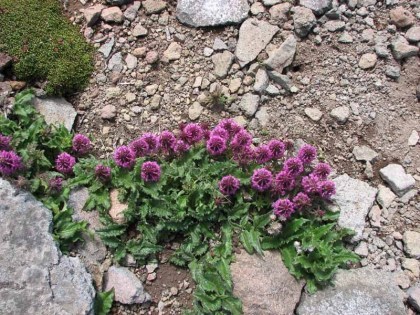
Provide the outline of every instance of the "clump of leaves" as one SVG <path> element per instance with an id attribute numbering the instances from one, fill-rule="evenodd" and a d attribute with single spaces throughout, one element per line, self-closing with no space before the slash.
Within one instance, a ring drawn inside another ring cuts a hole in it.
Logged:
<path id="1" fill-rule="evenodd" d="M 77 26 L 72 25 L 61 12 L 60 1 L 54 0 L 0 0 L 0 50 L 7 53 L 18 60 L 13 67 L 14 72 L 18 79 L 29 81 L 47 80 L 46 91 L 50 94 L 71 94 L 84 88 L 87 84 L 93 69 L 93 48 L 86 43 Z"/>
<path id="2" fill-rule="evenodd" d="M 97 292 L 95 299 L 94 308 L 94 313 L 97 315 L 108 315 L 111 309 L 114 297 L 114 290 L 109 290 L 111 291 Z"/>
<path id="3" fill-rule="evenodd" d="M 216 108 L 224 108 L 229 102 L 230 101 L 228 96 L 226 96 L 223 92 L 222 86 L 221 85 L 217 85 L 215 89 L 207 95 L 206 103 L 209 107 Z"/>

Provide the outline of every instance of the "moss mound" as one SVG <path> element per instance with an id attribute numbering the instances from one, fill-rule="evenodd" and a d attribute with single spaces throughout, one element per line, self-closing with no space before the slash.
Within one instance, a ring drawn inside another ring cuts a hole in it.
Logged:
<path id="1" fill-rule="evenodd" d="M 47 80 L 46 92 L 50 94 L 67 95 L 82 89 L 87 85 L 90 75 L 93 70 L 93 48 L 86 42 L 76 26 L 72 25 L 62 13 L 60 4 L 58 0 L 0 0 L 0 50 L 14 57 L 17 61 L 14 65 L 14 72 L 18 79 L 27 81 L 42 80 Z"/>

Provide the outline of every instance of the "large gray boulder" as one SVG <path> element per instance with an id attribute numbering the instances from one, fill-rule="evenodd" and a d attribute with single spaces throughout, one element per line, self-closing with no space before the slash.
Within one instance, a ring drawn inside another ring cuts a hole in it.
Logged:
<path id="1" fill-rule="evenodd" d="M 232 24 L 238 24 L 247 18 L 250 7 L 247 0 L 178 0 L 176 11 L 176 16 L 180 22 L 193 27 L 202 27 Z"/>
<path id="2" fill-rule="evenodd" d="M 47 124 L 57 125 L 62 124 L 70 131 L 72 129 L 77 113 L 71 104 L 61 97 L 52 97 L 38 98 L 38 97 L 34 99 L 34 106 L 44 117 Z"/>
<path id="3" fill-rule="evenodd" d="M 334 285 L 319 291 L 312 295 L 304 294 L 295 314 L 300 315 L 362 315 L 377 315 L 381 314 L 404 315 L 406 314 L 403 302 L 404 294 L 399 288 L 396 281 L 396 273 L 392 273 L 381 270 L 375 270 L 371 267 L 351 270 L 339 270 L 334 280 Z"/>
<path id="4" fill-rule="evenodd" d="M 272 251 L 265 251 L 263 257 L 256 255 L 250 255 L 244 251 L 240 254 L 236 255 L 236 261 L 231 265 L 231 269 L 234 287 L 234 295 L 240 298 L 243 304 L 243 310 L 244 314 L 272 315 L 286 315 L 293 314 L 296 306 L 299 301 L 304 282 L 296 280 L 288 271 L 282 260 L 280 253 Z"/>
<path id="5" fill-rule="evenodd" d="M 35 314 L 39 315 L 64 314 L 93 314 L 93 306 L 95 291 L 92 285 L 92 279 L 78 258 L 62 255 L 51 234 L 52 228 L 52 213 L 32 196 L 28 193 L 16 190 L 6 181 L 0 178 L 0 285 L 0 313 L 5 315 L 10 314 Z"/>

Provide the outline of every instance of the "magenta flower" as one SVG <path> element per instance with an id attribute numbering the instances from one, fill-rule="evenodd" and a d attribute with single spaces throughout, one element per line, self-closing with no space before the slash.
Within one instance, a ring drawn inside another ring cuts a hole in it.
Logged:
<path id="1" fill-rule="evenodd" d="M 310 145 L 306 144 L 305 143 L 300 149 L 298 153 L 298 158 L 305 164 L 310 164 L 316 158 L 317 154 L 316 148 Z"/>
<path id="2" fill-rule="evenodd" d="M 73 172 L 73 168 L 76 163 L 76 159 L 72 156 L 69 154 L 65 152 L 59 154 L 56 159 L 55 162 L 55 167 L 57 171 L 63 174 L 68 175 L 72 174 Z"/>
<path id="3" fill-rule="evenodd" d="M 283 171 L 277 174 L 275 178 L 273 188 L 274 192 L 279 193 L 277 194 L 283 195 L 287 192 L 293 190 L 295 186 L 295 177 L 291 174 L 288 172 L 283 170 Z"/>
<path id="4" fill-rule="evenodd" d="M 279 140 L 273 139 L 268 144 L 268 146 L 269 148 L 273 159 L 279 159 L 283 157 L 286 148 L 284 143 L 283 142 Z"/>
<path id="5" fill-rule="evenodd" d="M 238 190 L 240 186 L 240 180 L 231 175 L 227 175 L 229 176 L 224 176 L 220 181 L 218 185 L 221 193 L 226 196 L 231 196 L 235 194 Z"/>
<path id="6" fill-rule="evenodd" d="M 254 161 L 255 157 L 255 150 L 250 146 L 246 146 L 244 147 L 237 149 L 239 150 L 234 151 L 233 159 L 242 165 L 246 165 Z"/>
<path id="7" fill-rule="evenodd" d="M 295 210 L 295 206 L 293 202 L 292 202 L 288 199 L 278 199 L 277 201 L 272 204 L 273 209 L 273 213 L 279 218 L 284 220 L 289 218 L 293 214 Z"/>
<path id="8" fill-rule="evenodd" d="M 223 119 L 223 120 L 219 122 L 218 126 L 228 131 L 228 133 L 232 136 L 242 129 L 233 119 Z"/>
<path id="9" fill-rule="evenodd" d="M 63 185 L 63 178 L 61 177 L 55 177 L 49 180 L 49 187 L 50 191 L 54 194 L 60 193 L 62 191 Z"/>
<path id="10" fill-rule="evenodd" d="M 207 146 L 207 150 L 211 155 L 215 155 L 214 156 L 223 154 L 226 150 L 227 146 L 226 145 L 226 140 L 218 136 L 212 136 L 207 142 L 206 148 Z"/>
<path id="11" fill-rule="evenodd" d="M 16 154 L 16 153 L 12 151 L 8 151 L 2 150 L 4 151 L 0 151 L 0 173 L 5 176 L 10 176 L 17 172 L 18 171 L 23 168 L 21 157 Z"/>
<path id="12" fill-rule="evenodd" d="M 305 193 L 309 195 L 313 194 L 317 194 L 319 191 L 319 178 L 316 176 L 312 174 L 308 174 L 310 175 L 303 177 L 301 183 Z"/>
<path id="13" fill-rule="evenodd" d="M 327 179 L 327 178 L 331 172 L 331 168 L 328 164 L 324 163 L 320 163 L 316 165 L 313 172 L 319 179 L 323 180 Z"/>
<path id="14" fill-rule="evenodd" d="M 141 169 L 141 178 L 146 182 L 158 182 L 160 178 L 161 174 L 161 169 L 158 163 L 152 161 L 148 161 L 143 163 Z"/>
<path id="15" fill-rule="evenodd" d="M 204 137 L 204 133 L 203 129 L 199 124 L 195 123 L 189 123 L 182 129 L 182 133 L 181 137 L 185 140 L 184 141 L 190 145 L 200 142 L 203 138 Z"/>
<path id="16" fill-rule="evenodd" d="M 79 155 L 84 155 L 88 153 L 91 149 L 92 146 L 91 143 L 90 139 L 84 135 L 80 134 L 76 134 L 73 138 L 72 143 L 72 148 L 75 153 Z"/>
<path id="17" fill-rule="evenodd" d="M 228 140 L 230 136 L 228 131 L 225 129 L 219 126 L 216 126 L 210 133 L 210 137 L 213 136 L 218 136 L 226 140 Z"/>
<path id="18" fill-rule="evenodd" d="M 332 181 L 326 180 L 328 181 L 323 181 L 319 183 L 319 193 L 322 198 L 328 200 L 336 193 L 335 183 Z"/>
<path id="19" fill-rule="evenodd" d="M 273 177 L 271 172 L 264 168 L 262 168 L 254 170 L 251 180 L 251 187 L 256 190 L 262 192 L 267 190 L 270 189 L 271 185 L 272 185 Z"/>
<path id="20" fill-rule="evenodd" d="M 180 154 L 186 152 L 190 149 L 190 145 L 184 141 L 182 140 L 177 140 L 177 141 L 174 148 L 175 153 Z"/>
<path id="21" fill-rule="evenodd" d="M 259 145 L 255 150 L 255 159 L 258 164 L 263 164 L 271 160 L 272 158 L 271 150 L 269 149 L 268 145 Z"/>
<path id="22" fill-rule="evenodd" d="M 148 154 L 151 154 L 156 152 L 159 148 L 159 140 L 157 136 L 151 133 L 146 133 L 140 138 L 147 142 L 148 146 L 149 146 L 149 150 Z"/>
<path id="23" fill-rule="evenodd" d="M 288 172 L 294 176 L 297 176 L 301 174 L 304 170 L 303 164 L 301 160 L 298 158 L 291 158 L 287 160 L 286 160 L 284 164 L 284 170 Z"/>
<path id="24" fill-rule="evenodd" d="M 150 150 L 149 145 L 145 139 L 143 138 L 138 138 L 130 143 L 129 145 L 130 149 L 134 152 L 136 157 L 139 158 L 139 157 L 143 157 L 149 154 Z"/>
<path id="25" fill-rule="evenodd" d="M 5 136 L 1 134 L 0 135 L 0 151 L 10 151 L 11 149 L 10 143 L 12 139 L 10 136 Z"/>
<path id="26" fill-rule="evenodd" d="M 308 195 L 302 192 L 300 192 L 293 198 L 293 202 L 295 205 L 296 209 L 300 209 L 299 210 L 307 206 L 311 205 L 311 200 Z"/>
<path id="27" fill-rule="evenodd" d="M 95 174 L 96 178 L 100 180 L 102 182 L 106 182 L 110 180 L 111 178 L 111 168 L 107 166 L 101 165 L 97 165 L 95 169 Z"/>
<path id="28" fill-rule="evenodd" d="M 115 150 L 114 155 L 114 159 L 117 165 L 120 167 L 128 169 L 132 168 L 134 166 L 136 158 L 134 151 L 130 148 L 126 146 L 120 146 Z"/>
<path id="29" fill-rule="evenodd" d="M 165 153 L 169 153 L 173 152 L 177 140 L 175 136 L 172 132 L 168 131 L 164 131 L 160 134 L 159 139 L 159 146 L 161 150 Z"/>
<path id="30" fill-rule="evenodd" d="M 237 150 L 243 147 L 250 146 L 252 143 L 252 137 L 245 129 L 241 129 L 235 134 L 232 140 L 231 145 L 234 150 Z"/>

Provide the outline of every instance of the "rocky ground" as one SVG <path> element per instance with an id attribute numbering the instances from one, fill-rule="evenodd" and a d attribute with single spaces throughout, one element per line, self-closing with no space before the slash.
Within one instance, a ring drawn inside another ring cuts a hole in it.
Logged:
<path id="1" fill-rule="evenodd" d="M 180 123 L 192 120 L 212 124 L 224 117 L 233 117 L 262 138 L 280 137 L 315 144 L 340 176 L 335 179 L 338 189 L 336 202 L 341 208 L 340 224 L 354 229 L 357 233 L 351 246 L 363 257 L 360 268 L 352 273 L 340 273 L 338 285 L 347 296 L 369 296 L 364 300 L 356 300 L 366 306 L 364 314 L 377 314 L 379 305 L 384 306 L 379 313 L 412 314 L 420 311 L 419 263 L 420 253 L 420 204 L 418 190 L 420 178 L 420 147 L 419 142 L 420 108 L 420 8 L 415 1 L 405 0 L 292 1 L 268 0 L 255 1 L 235 0 L 214 1 L 215 7 L 207 6 L 205 12 L 201 6 L 204 1 L 177 1 L 166 1 L 158 0 L 134 1 L 110 0 L 106 3 L 88 0 L 71 0 L 64 2 L 70 19 L 79 26 L 85 37 L 97 48 L 96 69 L 88 89 L 70 99 L 78 114 L 74 127 L 78 131 L 92 136 L 102 157 L 108 157 L 117 145 L 126 143 L 145 131 L 174 130 Z M 191 303 L 192 282 L 188 274 L 160 262 L 154 271 L 144 266 L 128 266 L 140 279 L 153 302 L 149 308 L 135 304 L 128 306 L 122 297 L 113 309 L 113 314 L 176 314 Z M 345 302 L 336 293 L 328 290 L 314 297 L 303 296 L 296 312 L 300 314 L 330 314 L 331 305 L 337 309 Z M 371 273 L 372 288 L 354 292 L 351 287 L 366 274 L 367 267 L 377 269 Z M 387 295 L 379 288 L 388 285 L 390 291 L 393 280 L 402 294 Z M 10 84 L 0 82 L 4 90 L 13 95 Z M 300 299 L 300 290 L 298 285 L 295 293 Z M 374 304 L 375 300 L 392 302 Z M 385 283 L 380 278 L 392 279 Z M 329 301 L 329 306 L 318 301 Z"/>

